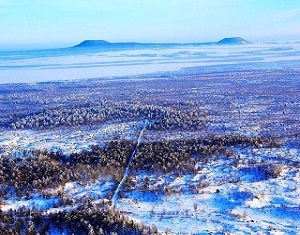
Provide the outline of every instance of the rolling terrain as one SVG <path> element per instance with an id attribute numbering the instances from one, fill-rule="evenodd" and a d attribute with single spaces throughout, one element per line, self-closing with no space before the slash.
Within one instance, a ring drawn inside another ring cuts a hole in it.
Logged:
<path id="1" fill-rule="evenodd" d="M 254 66 L 252 59 L 250 64 L 237 62 L 233 65 L 218 64 L 214 67 L 195 67 L 170 73 L 166 76 L 140 75 L 100 79 L 8 84 L 0 84 L 0 234 L 246 234 L 300 234 L 300 169 L 300 129 L 300 78 L 299 67 L 294 67 L 291 60 L 282 60 L 271 56 L 287 52 L 286 48 L 279 51 L 262 51 L 260 56 L 278 62 L 272 63 L 267 60 Z M 239 47 L 229 48 L 222 46 L 224 52 L 238 54 Z M 293 58 L 298 58 L 296 52 L 292 50 Z"/>

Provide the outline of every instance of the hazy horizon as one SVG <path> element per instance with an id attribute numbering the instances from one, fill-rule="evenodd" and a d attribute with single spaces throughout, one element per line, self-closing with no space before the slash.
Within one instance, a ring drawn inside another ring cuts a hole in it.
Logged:
<path id="1" fill-rule="evenodd" d="M 75 46 L 86 40 L 82 40 L 82 41 L 71 42 L 67 42 L 43 44 L 15 44 L 1 45 L 0 43 L 0 51 L 4 52 L 7 51 L 16 51 L 37 50 L 43 50 L 62 49 L 71 47 Z M 196 44 L 215 43 L 225 38 L 220 38 L 219 39 L 212 41 L 207 41 L 185 42 L 178 42 L 174 41 L 166 42 L 158 42 L 136 41 L 107 41 L 110 43 L 129 43 L 134 42 L 132 43 L 151 44 L 173 44 L 171 43 L 178 44 Z M 251 44 L 268 43 L 277 43 L 275 44 L 294 43 L 292 42 L 300 43 L 300 38 L 298 39 L 275 40 L 264 40 L 266 41 L 261 40 L 253 41 L 249 40 L 246 38 L 240 37 L 250 42 Z M 85 39 L 88 40 L 107 40 L 100 38 L 98 39 Z M 226 38 L 230 38 L 230 36 L 226 37 Z"/>
<path id="2" fill-rule="evenodd" d="M 217 41 L 226 37 L 241 37 L 249 41 L 267 41 L 298 40 L 300 36 L 300 2 L 296 0 L 285 1 L 275 0 L 260 1 L 256 0 L 227 0 L 201 1 L 189 0 L 185 1 L 177 0 L 144 1 L 132 0 L 100 1 L 92 0 L 87 4 L 84 0 L 45 1 L 22 0 L 18 1 L 8 0 L 0 0 L 0 18 L 1 28 L 0 49 L 15 49 L 54 48 L 74 45 L 88 39 L 92 40 L 101 39 L 113 42 L 126 42 L 130 41 L 149 43 L 169 43 L 173 42 L 184 43 L 209 42 Z"/>

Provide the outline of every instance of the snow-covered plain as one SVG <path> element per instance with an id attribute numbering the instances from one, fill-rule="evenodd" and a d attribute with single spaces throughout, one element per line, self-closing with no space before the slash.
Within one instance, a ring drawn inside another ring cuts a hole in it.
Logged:
<path id="1" fill-rule="evenodd" d="M 286 61 L 290 61 L 290 67 L 299 60 L 300 48 L 300 42 L 277 42 L 275 43 L 257 43 L 233 46 L 229 46 L 190 44 L 174 45 L 164 44 L 153 46 L 147 46 L 136 49 L 109 49 L 105 48 L 93 49 L 85 49 L 74 48 L 15 52 L 13 51 L 0 51 L 0 83 L 38 82 L 45 81 L 69 80 L 129 76 L 148 74 L 167 74 L 193 67 L 199 67 L 235 65 L 250 67 L 258 67 L 267 62 L 274 63 L 276 67 L 281 66 L 280 63 Z"/>
<path id="2" fill-rule="evenodd" d="M 149 48 L 137 50 L 92 52 L 67 50 L 64 55 L 63 50 L 40 52 L 1 52 L 0 79 L 1 83 L 36 82 L 90 78 L 100 78 L 115 77 L 111 82 L 108 78 L 107 83 L 100 83 L 101 92 L 89 91 L 82 96 L 88 100 L 92 97 L 115 97 L 121 93 L 130 101 L 155 101 L 157 95 L 170 100 L 176 99 L 180 102 L 184 99 L 204 100 L 203 107 L 209 111 L 209 125 L 202 131 L 183 130 L 169 131 L 146 130 L 139 140 L 143 143 L 159 140 L 190 139 L 215 133 L 221 134 L 232 133 L 248 136 L 259 136 L 271 133 L 284 139 L 284 144 L 276 148 L 231 146 L 232 156 L 213 156 L 208 162 L 197 161 L 195 172 L 183 174 L 168 174 L 140 171 L 128 173 L 136 185 L 132 187 L 126 187 L 116 200 L 115 207 L 133 219 L 148 225 L 155 225 L 161 232 L 175 234 L 300 234 L 300 168 L 299 123 L 300 119 L 299 86 L 300 77 L 299 73 L 300 43 L 294 42 L 253 44 L 238 46 L 217 46 L 189 45 L 166 48 Z M 23 157 L 29 150 L 37 149 L 51 151 L 59 151 L 66 154 L 88 150 L 94 145 L 102 146 L 115 139 L 137 141 L 142 125 L 141 121 L 122 122 L 118 120 L 112 120 L 102 124 L 40 130 L 34 129 L 16 130 L 0 127 L 0 155 L 4 156 Z M 90 182 L 68 182 L 58 187 L 31 192 L 28 197 L 19 198 L 12 194 L 10 198 L 3 198 L 0 209 L 5 212 L 23 207 L 35 208 L 47 214 L 76 208 L 76 202 L 84 201 L 88 198 L 96 205 L 110 200 L 119 182 L 108 177 L 102 176 L 98 179 Z M 65 198 L 72 198 L 72 204 L 61 207 L 58 202 Z M 116 84 L 117 76 L 127 76 L 128 80 Z M 3 101 L 8 93 L 0 92 Z M 152 85 L 157 83 L 172 85 L 168 86 Z M 149 180 L 149 186 L 145 187 L 145 179 Z M 170 78 L 170 84 L 161 81 Z M 8 97 L 20 97 L 14 94 Z M 138 81 L 144 80 L 142 86 Z M 32 97 L 33 91 L 28 91 Z M 55 229 L 50 234 L 56 234 Z M 59 96 L 65 94 L 53 94 Z M 133 93 L 137 89 L 137 94 Z"/>

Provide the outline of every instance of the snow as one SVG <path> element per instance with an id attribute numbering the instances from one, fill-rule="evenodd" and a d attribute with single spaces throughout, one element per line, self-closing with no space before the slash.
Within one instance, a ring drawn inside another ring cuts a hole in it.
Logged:
<path id="1" fill-rule="evenodd" d="M 206 164 L 196 175 L 184 175 L 180 177 L 164 176 L 157 178 L 157 182 L 165 181 L 170 189 L 176 189 L 175 193 L 165 194 L 154 189 L 161 184 L 152 182 L 152 192 L 144 192 L 137 189 L 126 192 L 124 198 L 120 199 L 117 208 L 132 217 L 149 225 L 155 224 L 160 231 L 170 230 L 176 234 L 205 234 L 209 233 L 254 234 L 296 234 L 300 234 L 300 189 L 300 168 L 289 166 L 283 167 L 280 176 L 276 178 L 260 177 L 261 172 L 250 170 L 247 177 L 243 177 L 244 172 L 239 170 L 240 167 L 244 169 L 247 161 L 252 160 L 262 161 L 270 154 L 279 153 L 292 159 L 299 158 L 299 149 L 293 149 L 289 150 L 285 147 L 275 149 L 264 148 L 252 150 L 248 149 L 248 154 L 242 154 L 245 150 L 236 150 L 241 152 L 241 165 L 237 167 L 233 166 L 231 159 L 222 158 Z M 196 193 L 188 190 L 189 185 L 195 184 L 202 185 Z M 149 175 L 150 181 L 156 180 L 154 175 Z M 144 178 L 146 173 L 141 173 Z M 138 174 L 136 178 L 142 178 Z"/>
<path id="2" fill-rule="evenodd" d="M 7 200 L 4 200 L 4 205 L 1 205 L 0 208 L 3 211 L 7 211 L 11 209 L 14 210 L 16 210 L 22 207 L 30 208 L 32 209 L 34 208 L 40 210 L 44 210 L 53 207 L 53 206 L 57 201 L 58 203 L 58 197 L 52 197 L 49 199 L 48 199 L 37 193 L 31 196 L 33 197 L 28 199 L 22 198 L 11 198 Z"/>
<path id="3" fill-rule="evenodd" d="M 123 198 L 118 193 L 122 187 L 116 190 L 113 199 L 115 207 L 133 219 L 148 225 L 154 224 L 159 230 L 179 234 L 300 234 L 300 146 L 289 143 L 281 147 L 273 148 L 231 147 L 235 153 L 234 157 L 211 158 L 207 163 L 199 162 L 195 165 L 198 172 L 180 175 L 146 172 L 130 173 L 127 169 L 123 182 L 129 174 L 138 184 L 132 189 L 125 189 Z M 1 83 L 11 82 L 12 78 L 22 77 L 23 81 L 35 81 L 67 79 L 79 79 L 91 77 L 103 77 L 167 71 L 176 71 L 180 74 L 190 73 L 194 67 L 218 66 L 221 71 L 226 70 L 226 64 L 236 64 L 239 68 L 252 70 L 254 68 L 292 68 L 295 72 L 299 71 L 300 43 L 288 43 L 270 44 L 260 43 L 233 47 L 203 46 L 188 46 L 164 49 L 160 48 L 137 50 L 102 52 L 91 52 L 78 55 L 41 57 L 37 56 L 3 60 L 1 65 L 0 74 Z M 58 151 L 68 154 L 90 148 L 93 144 L 102 145 L 115 138 L 135 140 L 142 122 L 128 122 L 126 123 L 108 123 L 91 127 L 82 127 L 47 130 L 0 130 L 0 153 L 6 155 L 23 156 L 24 151 L 35 149 L 44 149 Z M 69 182 L 55 189 L 45 190 L 50 197 L 44 197 L 42 192 L 34 192 L 27 198 L 10 197 L 0 207 L 2 211 L 14 210 L 22 207 L 35 208 L 46 213 L 56 213 L 63 210 L 73 210 L 76 206 L 76 202 L 90 198 L 95 205 L 104 201 L 108 203 L 118 184 L 115 180 L 108 178 L 100 178 L 93 182 Z M 147 135 L 143 136 L 143 141 L 151 141 L 159 139 L 177 139 L 192 138 L 200 133 L 184 131 L 161 132 L 157 131 L 147 131 Z M 247 104 L 235 101 L 230 104 L 243 115 L 252 115 L 267 112 L 270 107 L 257 102 L 261 100 L 255 99 Z M 264 129 L 254 121 L 240 130 L 238 122 L 228 121 L 223 127 L 247 136 L 264 133 Z M 57 196 L 58 192 L 62 192 L 62 197 L 73 199 L 74 204 L 61 207 L 55 207 L 61 198 Z M 216 117 L 208 131 L 219 131 L 225 120 L 218 122 Z M 242 81 L 260 86 L 263 78 Z M 145 177 L 149 177 L 149 189 L 144 189 L 142 185 Z M 195 87 L 192 90 L 194 98 L 199 88 Z M 54 230 L 49 234 L 60 234 Z M 279 115 L 280 109 L 272 114 Z M 141 142 L 142 131 L 137 144 Z M 270 175 L 270 170 L 277 173 Z M 134 157 L 136 149 L 130 157 Z"/>
<path id="4" fill-rule="evenodd" d="M 127 165 L 124 172 L 123 177 L 116 189 L 112 197 L 112 207 L 114 208 L 116 205 L 118 198 L 119 193 L 122 189 L 124 185 L 124 184 L 128 177 L 130 172 L 130 167 L 134 158 L 138 148 L 142 140 L 142 139 L 144 132 L 149 124 L 149 120 L 145 120 L 139 135 L 135 148 L 131 154 Z"/>
<path id="5" fill-rule="evenodd" d="M 270 200 L 270 196 L 262 195 L 258 195 L 257 197 L 252 199 L 253 200 L 246 201 L 246 205 L 252 208 L 260 208 L 264 207 L 269 204 Z"/>
<path id="6" fill-rule="evenodd" d="M 181 74 L 187 69 L 193 67 L 213 66 L 230 64 L 257 63 L 275 62 L 276 67 L 280 66 L 280 62 L 285 61 L 299 61 L 300 43 L 290 43 L 282 42 L 277 44 L 261 43 L 257 43 L 235 46 L 201 45 L 189 45 L 167 46 L 162 45 L 158 47 L 142 48 L 134 50 L 100 51 L 86 50 L 63 51 L 57 50 L 48 50 L 44 53 L 31 51 L 30 53 L 22 52 L 1 52 L 3 59 L 1 64 L 0 77 L 0 83 L 23 82 L 32 82 L 85 79 L 88 78 L 105 78 L 119 76 L 126 76 L 161 73 L 168 73 L 176 71 Z M 254 65 L 246 65 L 247 69 L 251 69 Z"/>
<path id="7" fill-rule="evenodd" d="M 64 194 L 60 197 L 65 198 L 68 197 L 74 200 L 78 200 L 90 198 L 96 203 L 100 200 L 108 201 L 106 199 L 115 187 L 115 181 L 108 179 L 100 179 L 93 183 L 81 184 L 77 182 L 69 182 L 64 185 L 59 187 L 55 189 L 50 189 L 43 191 L 49 195 L 53 195 L 49 197 L 45 197 L 40 193 L 35 193 L 28 198 L 24 198 L 12 197 L 9 199 L 3 201 L 3 205 L 0 205 L 0 209 L 3 211 L 16 210 L 22 207 L 33 209 L 36 209 L 45 213 L 57 213 L 60 211 L 70 211 L 76 209 L 77 207 L 76 203 L 69 206 L 56 206 L 59 202 L 60 198 L 57 194 L 58 191 L 62 191 Z"/>
<path id="8" fill-rule="evenodd" d="M 64 188 L 64 192 L 72 198 L 78 198 L 76 199 L 85 198 L 98 199 L 107 197 L 115 187 L 116 183 L 114 182 L 116 181 L 103 179 L 90 184 L 80 184 L 77 182 L 70 182 L 65 184 L 63 188 Z"/>
<path id="9" fill-rule="evenodd" d="M 100 145 L 112 139 L 116 136 L 126 139 L 131 139 L 135 137 L 135 129 L 139 123 L 137 122 L 130 122 L 126 123 L 106 124 L 98 126 L 93 126 L 93 128 L 85 127 L 72 128 L 66 129 L 46 130 L 42 131 L 38 130 L 26 130 L 6 131 L 2 131 L 0 138 L 0 148 L 4 154 L 22 155 L 24 151 L 29 151 L 35 149 L 46 149 L 50 151 L 61 151 L 65 154 L 69 154 L 75 152 L 79 152 L 85 149 L 89 149 L 93 145 Z"/>
<path id="10" fill-rule="evenodd" d="M 288 144 L 277 148 L 242 148 L 236 147 L 232 149 L 239 158 L 229 157 L 212 158 L 208 163 L 197 162 L 198 170 L 195 174 L 172 175 L 152 174 L 148 172 L 139 172 L 130 176 L 135 178 L 138 186 L 124 192 L 125 197 L 118 197 L 118 203 L 115 203 L 116 209 L 123 212 L 136 221 L 140 221 L 147 225 L 154 225 L 161 231 L 171 232 L 177 234 L 195 234 L 220 233 L 243 234 L 300 234 L 300 171 L 299 167 L 300 151 L 298 146 Z M 108 203 L 110 196 L 118 183 L 112 179 L 100 178 L 94 182 L 69 182 L 56 189 L 49 189 L 50 195 L 55 195 L 59 191 L 63 192 L 64 197 L 69 197 L 75 201 L 89 198 L 96 204 L 104 201 Z M 36 192 L 30 199 L 20 198 L 12 198 L 4 201 L 1 210 L 6 211 L 23 207 L 36 208 L 47 213 L 56 213 L 62 210 L 71 210 L 76 208 L 76 203 L 72 205 L 54 208 L 55 203 L 60 200 L 56 195 L 47 199 Z M 77 142 L 79 150 L 84 145 L 81 141 L 87 141 L 91 138 L 100 139 L 101 131 L 105 130 L 105 135 L 115 131 L 123 131 L 125 138 L 136 138 L 136 133 L 132 132 L 141 123 L 129 123 L 125 124 L 111 124 L 94 129 L 92 133 L 86 140 L 81 137 L 85 135 L 75 131 L 67 137 Z M 50 135 L 46 132 L 36 133 L 32 131 L 18 131 L 14 134 L 2 136 L 1 147 L 7 151 L 6 142 L 12 137 L 14 145 L 21 149 L 25 146 L 32 148 L 40 142 L 34 142 L 30 145 L 19 144 L 27 142 L 21 138 L 44 138 L 55 146 L 61 146 L 52 140 L 60 135 Z M 267 173 L 268 166 L 278 167 L 278 174 L 274 177 L 270 177 Z M 145 177 L 149 178 L 150 185 L 148 191 L 140 188 Z M 163 193 L 163 189 L 167 187 L 171 193 Z"/>

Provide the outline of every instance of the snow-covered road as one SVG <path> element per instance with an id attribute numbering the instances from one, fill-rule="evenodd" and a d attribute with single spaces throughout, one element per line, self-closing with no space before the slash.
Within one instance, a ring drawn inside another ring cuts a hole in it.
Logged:
<path id="1" fill-rule="evenodd" d="M 115 208 L 117 201 L 119 193 L 123 187 L 124 184 L 126 180 L 129 175 L 130 171 L 130 166 L 133 160 L 137 150 L 141 142 L 144 132 L 147 127 L 149 123 L 150 122 L 146 119 L 143 125 L 143 127 L 139 135 L 136 146 L 131 155 L 128 163 L 125 169 L 123 178 L 122 179 L 119 184 L 114 193 L 112 199 L 112 207 Z"/>

